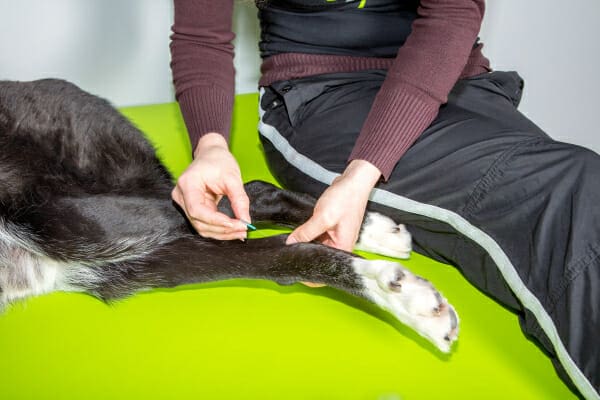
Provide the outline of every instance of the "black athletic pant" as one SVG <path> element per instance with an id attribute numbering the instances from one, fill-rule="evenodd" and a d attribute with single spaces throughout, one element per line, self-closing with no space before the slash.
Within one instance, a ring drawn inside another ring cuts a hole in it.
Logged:
<path id="1" fill-rule="evenodd" d="M 597 399 L 600 386 L 600 174 L 600 156 L 584 148 L 554 141 L 518 111 L 523 82 L 516 73 L 495 72 L 458 81 L 435 120 L 397 164 L 388 182 L 379 184 L 372 194 L 369 209 L 378 210 L 409 226 L 416 251 L 457 266 L 472 283 L 519 314 L 523 331 L 535 338 L 551 356 L 560 375 L 587 398 Z M 333 74 L 281 82 L 262 89 L 260 134 L 271 169 L 281 184 L 288 188 L 318 196 L 345 167 L 350 153 L 375 96 L 385 77 L 381 70 L 355 73 Z"/>

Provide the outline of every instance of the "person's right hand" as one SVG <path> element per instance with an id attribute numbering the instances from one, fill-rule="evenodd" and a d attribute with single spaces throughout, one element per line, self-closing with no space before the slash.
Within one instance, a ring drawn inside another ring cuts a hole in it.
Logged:
<path id="1" fill-rule="evenodd" d="M 178 179 L 175 187 L 172 192 L 172 198 L 180 206 L 195 229 L 202 236 L 221 240 L 246 239 L 247 226 L 240 221 L 229 217 L 217 210 L 217 204 L 223 196 L 227 196 L 230 202 L 236 218 L 250 222 L 249 207 L 249 199 L 244 190 L 239 167 L 234 157 L 230 152 L 223 136 L 217 133 L 209 133 L 201 137 L 194 152 L 194 160 Z"/>

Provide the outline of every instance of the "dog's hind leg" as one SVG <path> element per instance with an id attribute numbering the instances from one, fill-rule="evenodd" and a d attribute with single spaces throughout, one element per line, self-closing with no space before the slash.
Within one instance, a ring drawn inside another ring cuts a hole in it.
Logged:
<path id="1" fill-rule="evenodd" d="M 392 313 L 400 320 L 430 340 L 443 351 L 448 351 L 458 332 L 458 319 L 454 310 L 429 282 L 416 276 L 396 263 L 382 260 L 366 260 L 345 252 L 315 243 L 303 243 L 285 246 L 285 235 L 239 242 L 208 241 L 194 236 L 185 236 L 168 243 L 163 244 L 154 251 L 139 258 L 97 266 L 88 270 L 78 270 L 66 278 L 72 287 L 77 287 L 105 300 L 116 299 L 140 290 L 158 287 L 172 287 L 184 284 L 238 278 L 265 279 L 287 284 L 302 281 L 320 282 L 373 302 Z"/>
<path id="2" fill-rule="evenodd" d="M 291 227 L 295 227 L 301 224 L 310 218 L 314 206 L 316 202 L 314 198 L 306 194 L 293 192 L 279 188 L 269 183 L 257 180 L 246 183 L 244 187 L 250 201 L 250 215 L 253 223 L 262 224 L 271 224 Z M 219 211 L 233 217 L 233 212 L 229 201 L 226 196 L 219 202 Z"/>
<path id="3" fill-rule="evenodd" d="M 311 217 L 316 200 L 312 197 L 306 194 L 284 190 L 266 182 L 258 181 L 253 181 L 245 184 L 245 189 L 250 199 L 250 213 L 252 220 L 258 224 L 265 223 L 291 227 L 299 226 Z M 355 249 L 371 252 L 387 256 L 405 259 L 409 257 L 412 247 L 411 236 L 404 225 L 395 223 L 391 218 L 375 212 L 366 212 Z M 234 216 L 227 198 L 223 198 L 219 205 L 219 209 L 228 215 Z"/>

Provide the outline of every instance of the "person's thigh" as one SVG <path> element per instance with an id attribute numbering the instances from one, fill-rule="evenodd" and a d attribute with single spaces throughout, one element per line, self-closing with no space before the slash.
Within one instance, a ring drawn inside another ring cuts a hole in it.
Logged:
<path id="1" fill-rule="evenodd" d="M 449 96 L 448 103 L 442 106 L 437 118 L 400 160 L 388 182 L 379 187 L 399 193 L 416 200 L 438 204 L 451 202 L 455 198 L 447 192 L 455 192 L 456 187 L 466 187 L 479 179 L 502 152 L 523 142 L 547 136 L 515 109 L 520 95 L 520 81 L 515 73 L 494 73 L 460 81 Z M 385 75 L 378 70 L 361 73 L 337 74 L 275 83 L 262 97 L 261 101 L 264 111 L 263 122 L 276 128 L 281 138 L 271 138 L 266 148 L 272 168 L 285 185 L 290 175 L 278 171 L 286 169 L 271 151 L 273 140 L 284 139 L 291 148 L 329 171 L 336 173 L 342 172 Z M 261 138 L 268 139 L 264 133 Z"/>
<path id="2" fill-rule="evenodd" d="M 387 182 L 380 182 L 370 198 L 369 209 L 382 212 L 407 225 L 413 236 L 415 250 L 441 261 L 457 265 L 462 257 L 456 250 L 464 246 L 464 236 L 437 211 L 444 210 L 461 215 L 477 195 L 478 188 L 494 174 L 495 169 L 519 149 L 531 143 L 547 140 L 547 135 L 516 110 L 522 86 L 520 78 L 515 73 L 492 73 L 461 81 L 453 89 L 446 104 L 441 107 L 439 115 L 399 161 Z M 343 171 L 363 123 L 385 75 L 378 70 L 362 73 L 338 74 L 278 83 L 267 89 L 261 99 L 261 106 L 265 111 L 262 119 L 261 136 L 270 167 L 281 184 L 290 189 L 318 196 L 337 175 Z M 498 270 L 483 265 L 476 268 L 467 268 L 466 275 L 471 281 L 508 306 L 519 309 L 520 305 Z M 426 204 L 426 212 L 421 212 Z"/>

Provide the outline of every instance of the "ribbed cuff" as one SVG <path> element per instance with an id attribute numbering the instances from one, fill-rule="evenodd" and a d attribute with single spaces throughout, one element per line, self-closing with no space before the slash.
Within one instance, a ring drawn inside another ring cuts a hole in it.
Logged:
<path id="1" fill-rule="evenodd" d="M 207 133 L 212 132 L 220 133 L 228 140 L 230 131 L 233 105 L 233 94 L 229 94 L 218 87 L 214 86 L 200 86 L 190 88 L 183 92 L 177 99 L 185 122 L 193 151 L 197 144 L 200 137 Z"/>
<path id="2" fill-rule="evenodd" d="M 377 95 L 348 161 L 359 159 L 368 161 L 377 167 L 382 173 L 384 179 L 388 180 L 395 165 L 402 156 L 417 139 L 424 130 L 428 127 L 438 114 L 440 103 L 436 100 L 412 86 L 404 84 L 395 84 L 392 90 L 386 89 L 384 84 Z"/>

